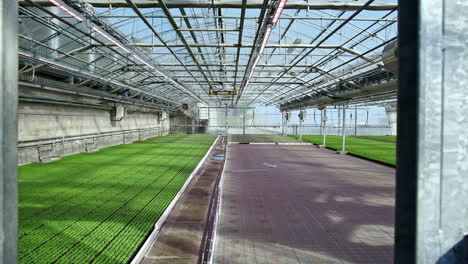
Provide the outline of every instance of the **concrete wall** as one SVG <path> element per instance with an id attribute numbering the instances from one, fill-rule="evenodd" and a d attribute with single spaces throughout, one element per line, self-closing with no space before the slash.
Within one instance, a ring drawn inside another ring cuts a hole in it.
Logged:
<path id="1" fill-rule="evenodd" d="M 172 116 L 171 117 L 171 133 L 174 134 L 196 134 L 197 132 L 197 123 L 195 119 L 183 113 L 179 113 Z"/>
<path id="2" fill-rule="evenodd" d="M 19 142 L 18 161 L 19 165 L 37 162 L 46 162 L 56 157 L 64 156 L 87 151 L 94 151 L 100 148 L 121 144 L 156 136 L 168 134 L 169 130 L 169 119 L 165 113 L 161 115 L 158 109 L 140 106 L 120 104 L 126 108 L 126 116 L 119 121 L 112 120 L 114 103 L 84 96 L 65 94 L 32 87 L 20 86 L 19 90 L 20 100 L 18 110 L 18 136 Z M 67 105 L 60 103 L 29 102 L 28 98 L 45 98 L 57 100 L 72 101 L 84 105 Z M 93 107 L 93 105 L 101 106 L 105 109 Z M 45 143 L 39 147 L 37 143 Z M 51 139 L 57 137 L 63 139 Z"/>
<path id="3" fill-rule="evenodd" d="M 390 135 L 396 135 L 397 133 L 397 109 L 396 105 L 389 105 L 385 107 L 386 112 L 389 125 L 390 129 Z"/>

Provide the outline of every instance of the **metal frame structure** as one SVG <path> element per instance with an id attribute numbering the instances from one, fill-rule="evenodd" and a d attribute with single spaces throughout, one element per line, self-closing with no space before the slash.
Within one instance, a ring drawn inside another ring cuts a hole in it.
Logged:
<path id="1" fill-rule="evenodd" d="M 18 70 L 16 66 L 18 62 L 17 51 L 17 12 L 18 6 L 16 0 L 4 0 L 0 5 L 0 21 L 1 25 L 0 30 L 0 85 L 0 112 L 1 116 L 0 123 L 0 138 L 1 142 L 0 161 L 0 210 L 1 214 L 0 219 L 0 263 L 15 263 L 18 255 L 18 244 L 17 240 L 18 226 L 18 192 L 17 169 L 17 112 L 18 82 L 17 78 Z"/>
<path id="2" fill-rule="evenodd" d="M 401 47 L 398 104 L 398 123 L 396 200 L 395 263 L 440 263 L 468 263 L 468 209 L 466 201 L 468 200 L 467 164 L 468 150 L 467 146 L 466 119 L 468 115 L 466 104 L 468 92 L 464 87 L 468 80 L 467 72 L 459 69 L 465 69 L 468 65 L 464 55 L 468 53 L 468 41 L 466 14 L 468 10 L 466 3 L 458 1 L 428 0 L 401 1 L 399 46 Z"/>
<path id="3" fill-rule="evenodd" d="M 374 83 L 384 83 L 395 80 L 395 76 L 382 67 L 381 53 L 384 46 L 396 38 L 397 3 L 342 1 L 229 0 L 205 1 L 180 0 L 172 1 L 159 0 L 151 2 L 136 0 L 21 0 L 19 11 L 20 23 L 19 34 L 21 73 L 65 82 L 100 90 L 125 98 L 135 99 L 167 109 L 174 109 L 183 104 L 201 104 L 207 106 L 222 106 L 273 105 L 285 109 L 295 109 L 299 105 L 314 105 L 314 100 L 326 96 L 340 101 L 339 94 L 352 91 L 359 97 L 363 95 L 357 91 L 368 89 L 368 78 Z M 388 89 L 368 92 L 373 95 L 383 93 L 390 97 L 387 92 L 396 90 L 396 85 Z M 352 86 L 348 84 L 358 79 L 362 83 Z M 281 5 L 275 24 L 271 22 Z M 347 97 L 340 100 L 351 100 Z"/>

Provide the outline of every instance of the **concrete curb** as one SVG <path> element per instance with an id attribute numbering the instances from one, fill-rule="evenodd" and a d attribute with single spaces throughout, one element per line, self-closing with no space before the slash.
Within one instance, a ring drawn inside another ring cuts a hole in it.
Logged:
<path id="1" fill-rule="evenodd" d="M 201 167 L 205 162 L 213 149 L 216 145 L 220 137 L 219 135 L 205 155 L 187 179 L 186 181 L 174 198 L 157 221 L 153 230 L 135 255 L 129 263 L 132 264 L 140 264 L 146 254 L 156 240 L 160 232 L 161 228 L 164 224 L 177 203 L 187 188 L 193 178 L 198 172 Z"/>
<path id="2" fill-rule="evenodd" d="M 225 154 L 225 159 L 222 171 L 220 177 L 218 188 L 219 188 L 218 196 L 218 206 L 215 213 L 215 221 L 213 227 L 214 231 L 213 232 L 212 242 L 210 250 L 209 250 L 211 255 L 209 260 L 208 263 L 209 264 L 213 263 L 215 256 L 214 257 L 215 254 L 214 249 L 216 248 L 217 238 L 218 228 L 219 218 L 222 213 L 222 200 L 223 188 L 222 188 L 224 180 L 224 176 L 227 165 L 228 159 L 228 151 L 227 146 L 229 143 L 226 145 Z"/>

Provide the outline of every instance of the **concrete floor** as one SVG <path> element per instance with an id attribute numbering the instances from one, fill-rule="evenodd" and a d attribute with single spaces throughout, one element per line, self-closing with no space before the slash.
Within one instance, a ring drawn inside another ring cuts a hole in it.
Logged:
<path id="1" fill-rule="evenodd" d="M 393 263 L 394 195 L 395 169 L 350 156 L 337 154 L 333 151 L 305 145 L 229 145 L 228 150 L 226 168 L 221 182 L 222 194 L 221 207 L 214 250 L 214 263 L 286 263 L 290 264 L 355 263 L 382 264 Z"/>

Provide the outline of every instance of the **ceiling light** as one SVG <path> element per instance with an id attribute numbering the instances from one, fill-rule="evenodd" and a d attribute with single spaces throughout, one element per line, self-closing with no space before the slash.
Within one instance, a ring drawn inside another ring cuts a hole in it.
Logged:
<path id="1" fill-rule="evenodd" d="M 279 19 L 281 15 L 285 5 L 287 1 L 288 0 L 280 0 L 280 2 L 277 8 L 274 16 L 272 20 L 272 24 L 275 25 Z"/>
<path id="2" fill-rule="evenodd" d="M 76 14 L 70 10 L 68 9 L 63 5 L 54 0 L 49 0 L 49 2 L 50 2 L 61 9 L 62 10 L 71 16 L 76 19 L 80 22 L 83 22 L 84 20 Z"/>
<path id="3" fill-rule="evenodd" d="M 121 44 L 114 40 L 106 34 L 97 28 L 98 27 L 93 26 L 92 29 L 94 31 L 98 33 L 105 38 L 110 41 L 114 44 L 118 46 L 120 48 L 128 53 L 130 53 L 130 51 Z"/>
<path id="4" fill-rule="evenodd" d="M 257 56 L 257 58 L 256 58 L 252 67 L 252 73 L 253 71 L 257 65 L 259 61 L 260 57 L 261 56 Z"/>
<path id="5" fill-rule="evenodd" d="M 259 54 L 263 54 L 263 52 L 265 48 L 271 34 L 272 28 L 270 27 L 268 27 L 266 31 L 260 48 L 259 53 Z"/>
<path id="6" fill-rule="evenodd" d="M 137 59 L 137 60 L 146 65 L 152 69 L 154 69 L 154 66 L 151 65 L 139 57 L 135 55 L 132 56 Z"/>
<path id="7" fill-rule="evenodd" d="M 32 56 L 26 53 L 21 52 L 17 52 L 19 53 L 17 54 L 28 57 L 32 57 Z"/>

